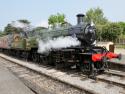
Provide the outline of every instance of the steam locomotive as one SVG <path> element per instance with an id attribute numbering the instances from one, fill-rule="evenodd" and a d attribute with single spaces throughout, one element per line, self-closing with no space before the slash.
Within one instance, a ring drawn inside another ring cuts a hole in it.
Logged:
<path id="1" fill-rule="evenodd" d="M 0 51 L 8 55 L 23 59 L 27 60 L 31 60 L 37 63 L 42 64 L 48 64 L 56 67 L 57 68 L 63 68 L 67 67 L 70 68 L 73 66 L 77 66 L 75 67 L 79 69 L 83 72 L 86 73 L 91 76 L 94 76 L 100 72 L 104 71 L 109 68 L 109 65 L 108 60 L 113 58 L 117 58 L 120 59 L 121 57 L 121 55 L 115 54 L 111 52 L 110 52 L 104 47 L 95 46 L 94 42 L 96 41 L 96 28 L 93 23 L 86 23 L 84 20 L 84 16 L 86 16 L 82 14 L 78 14 L 77 17 L 77 25 L 73 26 L 68 26 L 64 28 L 60 27 L 61 28 L 51 29 L 52 30 L 44 28 L 42 31 L 37 32 L 33 30 L 31 31 L 22 32 L 18 33 L 12 33 L 2 37 L 0 37 Z M 80 45 L 76 46 L 71 46 L 71 47 L 56 49 L 52 48 L 51 51 L 40 53 L 38 52 L 39 44 L 38 40 L 41 40 L 46 41 L 46 40 L 60 37 L 61 36 L 65 36 L 76 37 L 81 43 Z"/>

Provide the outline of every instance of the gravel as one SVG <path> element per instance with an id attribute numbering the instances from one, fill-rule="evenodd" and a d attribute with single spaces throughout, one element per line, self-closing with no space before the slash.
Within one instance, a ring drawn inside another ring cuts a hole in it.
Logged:
<path id="1" fill-rule="evenodd" d="M 48 77 L 44 75 L 42 75 L 27 69 L 23 67 L 21 67 L 18 65 L 14 66 L 14 64 L 10 62 L 5 62 L 6 60 L 5 61 L 4 59 L 4 63 L 7 68 L 8 66 L 10 70 L 21 79 L 25 80 L 25 82 L 27 81 L 35 85 L 36 87 L 34 88 L 38 87 L 45 90 L 46 91 L 51 93 L 52 94 L 86 94 L 88 93 L 82 90 L 78 89 L 77 89 L 73 87 L 72 87 L 69 85 L 67 85 L 63 83 L 50 78 L 51 77 Z"/>
<path id="2" fill-rule="evenodd" d="M 77 94 L 83 94 L 87 93 L 85 91 L 81 91 L 81 89 L 78 89 L 74 87 L 70 86 L 71 85 L 73 85 L 79 88 L 82 88 L 84 90 L 88 90 L 90 93 L 90 91 L 95 93 L 96 94 L 125 94 L 125 88 L 120 87 L 116 85 L 112 85 L 109 83 L 104 82 L 100 81 L 96 82 L 95 81 L 91 79 L 81 80 L 81 78 L 79 76 L 67 74 L 62 72 L 57 71 L 57 72 L 52 69 L 48 69 L 43 67 L 38 67 L 38 66 L 34 64 L 30 64 L 25 62 L 22 62 L 18 60 L 12 59 L 16 62 L 20 62 L 19 63 L 24 65 L 30 68 L 34 68 L 33 69 L 38 71 L 38 72 L 42 73 L 41 75 L 40 73 L 40 77 L 36 77 L 39 79 L 37 79 L 34 77 L 36 73 L 34 75 L 34 71 L 32 75 L 31 71 L 30 74 L 28 72 L 27 76 L 23 76 L 24 79 L 27 79 L 27 81 L 30 81 L 37 84 L 40 87 L 54 94 L 76 94 L 77 91 Z M 69 84 L 71 84 L 69 85 L 63 83 L 56 80 L 54 80 L 54 78 Z M 48 76 L 42 75 L 42 74 L 45 74 L 53 77 L 53 79 L 49 78 Z M 7 56 L 6 58 L 8 58 Z"/>

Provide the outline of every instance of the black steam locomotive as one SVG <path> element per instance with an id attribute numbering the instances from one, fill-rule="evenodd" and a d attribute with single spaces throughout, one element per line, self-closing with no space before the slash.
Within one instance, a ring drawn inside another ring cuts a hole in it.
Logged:
<path id="1" fill-rule="evenodd" d="M 82 14 L 78 14 L 77 17 L 77 25 L 73 26 L 69 26 L 64 28 L 59 28 L 50 30 L 48 29 L 44 29 L 40 32 L 31 31 L 9 34 L 0 38 L 0 45 L 1 51 L 9 55 L 19 57 L 17 58 L 22 58 L 27 60 L 31 60 L 38 63 L 43 64 L 47 64 L 55 66 L 57 68 L 61 68 L 70 67 L 74 66 L 84 72 L 92 76 L 94 76 L 99 72 L 103 71 L 109 68 L 108 60 L 112 58 L 120 58 L 120 55 L 115 54 L 111 52 L 110 52 L 104 47 L 95 46 L 94 42 L 96 41 L 96 30 L 95 26 L 91 23 L 86 23 L 84 20 L 84 15 Z M 79 45 L 74 47 L 74 46 L 64 48 L 56 49 L 52 48 L 51 51 L 40 53 L 38 53 L 39 44 L 38 39 L 41 40 L 45 41 L 49 38 L 50 39 L 61 37 L 59 36 L 68 36 L 75 37 L 82 43 Z"/>

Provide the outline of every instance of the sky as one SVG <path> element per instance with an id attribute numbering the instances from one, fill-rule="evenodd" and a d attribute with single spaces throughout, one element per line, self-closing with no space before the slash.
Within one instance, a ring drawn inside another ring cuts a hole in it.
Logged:
<path id="1" fill-rule="evenodd" d="M 53 14 L 60 13 L 64 13 L 66 17 L 66 20 L 72 24 L 76 24 L 76 15 L 79 13 L 84 13 L 84 14 L 91 8 L 96 8 L 98 7 L 102 9 L 104 13 L 104 16 L 110 20 L 111 21 L 125 21 L 125 0 L 0 0 L 0 30 L 4 30 L 3 29 L 6 25 L 12 21 L 15 21 L 21 19 L 26 19 L 30 21 L 32 25 L 36 26 L 40 26 L 41 25 L 46 26 L 47 24 L 48 17 Z"/>

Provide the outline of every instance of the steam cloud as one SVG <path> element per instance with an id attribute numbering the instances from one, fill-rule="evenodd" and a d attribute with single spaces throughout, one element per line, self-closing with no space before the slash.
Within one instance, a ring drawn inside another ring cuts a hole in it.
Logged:
<path id="1" fill-rule="evenodd" d="M 64 37 L 62 37 L 64 36 L 52 39 L 45 41 L 42 40 L 38 41 L 38 53 L 43 53 L 51 51 L 53 49 L 58 49 L 70 47 L 74 47 L 80 45 L 81 44 L 79 40 L 75 37 L 68 36 Z M 22 23 L 18 21 L 15 21 L 11 23 L 12 26 L 17 28 L 21 28 L 25 31 L 29 31 L 33 29 L 34 28 L 30 25 L 28 25 L 24 23 Z"/>
<path id="2" fill-rule="evenodd" d="M 77 46 L 81 44 L 79 40 L 78 42 L 78 39 L 75 37 L 68 36 L 66 37 L 61 37 L 55 38 L 51 40 L 49 40 L 45 42 L 41 40 L 40 39 L 39 43 L 38 47 L 39 45 L 38 52 L 38 53 L 42 53 L 50 51 L 53 49 L 58 49 L 70 47 L 73 46 L 71 47 Z"/>

